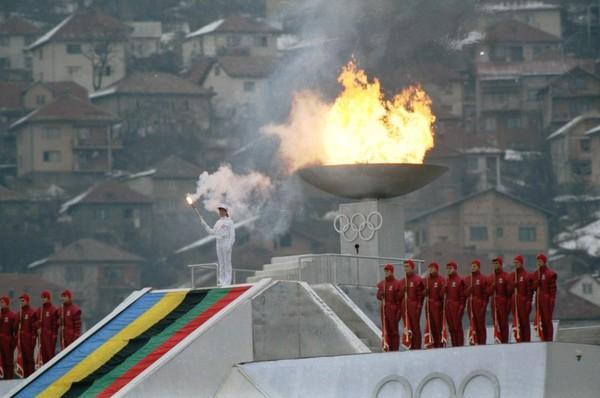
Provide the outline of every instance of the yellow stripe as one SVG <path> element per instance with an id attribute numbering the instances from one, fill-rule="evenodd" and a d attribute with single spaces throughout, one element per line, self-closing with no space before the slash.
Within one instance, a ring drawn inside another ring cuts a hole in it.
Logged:
<path id="1" fill-rule="evenodd" d="M 57 380 L 37 396 L 45 398 L 59 397 L 68 391 L 72 383 L 82 380 L 103 365 L 115 354 L 127 345 L 128 341 L 138 336 L 162 319 L 179 305 L 187 295 L 185 291 L 168 293 L 152 307 L 115 336 L 101 346 L 74 367 L 62 377 Z"/>

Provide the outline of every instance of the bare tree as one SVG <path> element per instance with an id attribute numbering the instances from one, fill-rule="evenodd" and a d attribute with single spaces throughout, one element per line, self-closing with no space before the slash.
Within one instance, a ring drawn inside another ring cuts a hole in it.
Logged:
<path id="1" fill-rule="evenodd" d="M 93 74 L 92 79 L 94 91 L 102 88 L 104 77 L 110 74 L 113 61 L 124 55 L 119 53 L 118 49 L 123 44 L 126 39 L 126 31 L 112 31 L 103 29 L 95 32 L 93 38 L 88 45 L 82 48 L 82 54 L 91 62 Z"/>

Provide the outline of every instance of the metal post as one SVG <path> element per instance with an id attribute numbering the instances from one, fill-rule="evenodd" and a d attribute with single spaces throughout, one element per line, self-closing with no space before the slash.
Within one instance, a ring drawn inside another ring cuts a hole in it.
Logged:
<path id="1" fill-rule="evenodd" d="M 190 267 L 191 275 L 191 287 L 192 289 L 195 288 L 195 271 L 194 267 Z"/>

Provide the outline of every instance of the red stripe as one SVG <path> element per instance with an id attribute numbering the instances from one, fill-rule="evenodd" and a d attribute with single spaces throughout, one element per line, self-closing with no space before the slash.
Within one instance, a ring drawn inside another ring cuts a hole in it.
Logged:
<path id="1" fill-rule="evenodd" d="M 198 316 L 189 322 L 179 330 L 173 334 L 170 338 L 117 379 L 96 397 L 111 397 L 146 369 L 174 347 L 185 338 L 212 317 L 246 291 L 249 287 L 234 287 L 226 295 Z"/>

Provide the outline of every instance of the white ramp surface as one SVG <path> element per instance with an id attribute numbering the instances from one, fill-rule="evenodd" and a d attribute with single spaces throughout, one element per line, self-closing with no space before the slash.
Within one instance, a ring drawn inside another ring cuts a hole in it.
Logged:
<path id="1" fill-rule="evenodd" d="M 245 376 L 256 391 L 262 391 L 264 397 L 276 398 L 313 397 L 375 398 L 394 397 L 434 398 L 438 397 L 481 398 L 521 398 L 587 398 L 600 396 L 600 347 L 571 344 L 551 343 L 519 344 L 453 348 L 422 351 L 356 355 L 263 362 L 240 365 L 238 371 Z M 229 379 L 216 396 L 222 398 L 245 396 L 243 392 L 229 389 Z M 577 359 L 577 352 L 582 352 L 581 360 Z M 232 383 L 240 380 L 232 377 Z"/>

